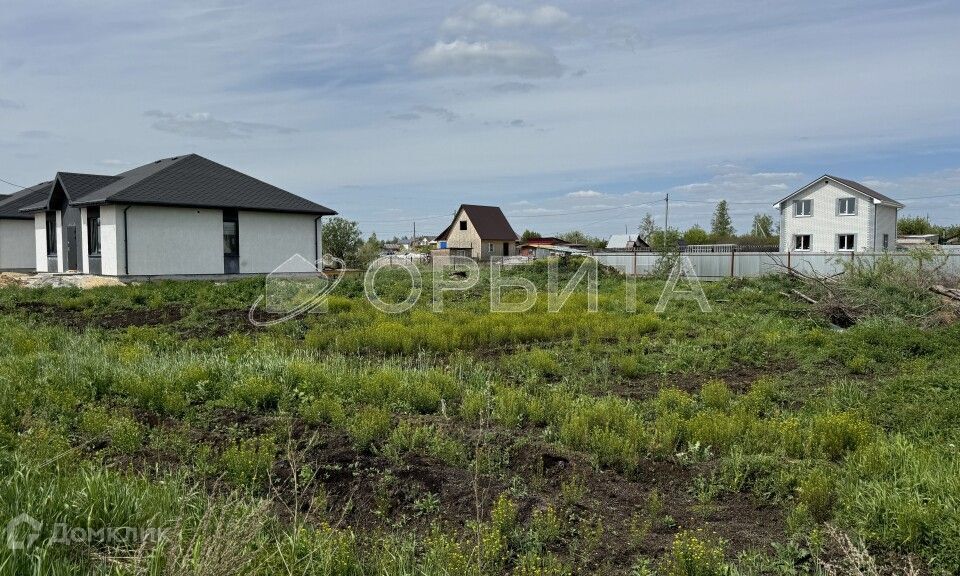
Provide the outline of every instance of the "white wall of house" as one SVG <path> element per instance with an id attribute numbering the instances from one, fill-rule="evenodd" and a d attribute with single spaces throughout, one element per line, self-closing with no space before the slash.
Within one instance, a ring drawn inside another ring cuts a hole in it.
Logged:
<path id="1" fill-rule="evenodd" d="M 3 219 L 0 222 L 0 269 L 9 270 L 34 270 L 37 262 L 35 224 L 33 220 Z"/>
<path id="2" fill-rule="evenodd" d="M 117 249 L 110 259 L 102 248 L 103 274 L 109 274 L 108 270 L 115 270 L 121 275 L 223 274 L 223 260 L 222 210 L 172 207 L 132 206 L 126 211 L 127 232 L 126 237 L 126 258 L 129 264 L 129 270 L 124 270 L 123 206 L 114 206 L 116 221 L 114 226 Z M 101 235 L 106 235 L 102 226 Z M 102 223 L 105 216 L 101 213 Z"/>
<path id="3" fill-rule="evenodd" d="M 879 233 L 889 233 L 891 239 L 895 238 L 896 218 L 896 208 L 875 204 L 872 198 L 864 194 L 830 182 L 821 181 L 801 193 L 790 198 L 781 205 L 781 230 L 780 251 L 795 251 L 795 237 L 799 235 L 811 235 L 810 252 L 835 252 L 838 248 L 838 234 L 855 234 L 855 251 L 873 251 L 875 238 L 877 250 L 881 249 L 881 237 L 874 236 L 874 219 L 876 215 Z M 852 215 L 839 215 L 839 201 L 843 198 L 856 198 L 856 212 Z M 812 212 L 810 216 L 796 216 L 795 211 L 795 202 L 805 200 L 812 200 Z M 882 211 L 874 213 L 879 206 Z M 892 229 L 890 223 L 892 217 Z"/>
<path id="4" fill-rule="evenodd" d="M 100 205 L 101 235 L 101 275 L 119 275 L 122 270 L 123 263 L 120 259 L 122 252 L 122 221 L 119 221 L 122 211 L 122 207 L 114 205 Z M 86 227 L 86 221 L 84 217 L 82 232 L 85 238 L 87 234 Z"/>
<path id="5" fill-rule="evenodd" d="M 241 273 L 270 273 L 294 255 L 300 255 L 305 261 L 298 261 L 303 269 L 283 269 L 288 272 L 312 272 L 315 268 L 306 264 L 315 261 L 318 249 L 319 223 L 314 215 L 244 211 L 240 211 L 238 215 L 239 225 L 239 261 Z M 222 225 L 218 224 L 219 228 L 222 234 Z M 222 240 L 221 242 L 221 263 L 222 261 Z"/>
<path id="6" fill-rule="evenodd" d="M 885 205 L 876 205 L 877 216 L 876 221 L 876 238 L 875 251 L 881 251 L 885 249 L 892 250 L 896 250 L 897 226 L 897 218 L 898 212 L 896 207 Z M 887 246 L 884 248 L 884 237 L 886 234 Z"/>
<path id="7" fill-rule="evenodd" d="M 46 225 L 45 214 L 41 212 L 34 214 L 34 223 L 35 267 L 38 272 L 49 272 L 48 267 L 46 241 Z"/>

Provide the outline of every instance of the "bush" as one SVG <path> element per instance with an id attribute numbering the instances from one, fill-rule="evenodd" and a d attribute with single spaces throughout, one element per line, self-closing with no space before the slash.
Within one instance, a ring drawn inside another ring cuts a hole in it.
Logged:
<path id="1" fill-rule="evenodd" d="M 808 443 L 810 456 L 837 461 L 849 452 L 854 451 L 865 444 L 873 437 L 874 431 L 871 425 L 849 412 L 831 413 L 814 417 L 811 427 Z"/>
<path id="2" fill-rule="evenodd" d="M 364 406 L 353 415 L 348 424 L 348 431 L 357 449 L 366 450 L 376 441 L 385 437 L 390 430 L 390 412 L 382 408 L 369 406 Z"/>
<path id="3" fill-rule="evenodd" d="M 707 536 L 701 531 L 681 531 L 675 538 L 663 567 L 663 571 L 666 576 L 727 576 L 731 573 L 730 568 L 724 561 L 723 543 L 718 539 Z"/>
<path id="4" fill-rule="evenodd" d="M 339 427 L 344 425 L 346 421 L 345 411 L 340 401 L 335 397 L 329 394 L 325 394 L 320 397 L 306 400 L 300 407 L 301 416 L 308 422 L 313 424 L 326 423 Z"/>
<path id="5" fill-rule="evenodd" d="M 230 389 L 228 397 L 230 403 L 234 406 L 244 409 L 267 410 L 275 410 L 279 405 L 282 389 L 278 382 L 259 376 L 248 376 L 243 378 Z"/>
<path id="6" fill-rule="evenodd" d="M 797 491 L 798 503 L 804 506 L 816 522 L 824 522 L 832 518 L 836 499 L 835 490 L 835 480 L 827 471 L 821 468 L 817 468 L 809 473 L 800 483 Z"/>
<path id="7" fill-rule="evenodd" d="M 408 453 L 421 454 L 426 454 L 438 459 L 451 466 L 465 466 L 467 459 L 467 450 L 461 443 L 433 425 L 419 426 L 404 420 L 392 431 L 380 451 L 386 456 L 396 461 L 403 455 Z"/>
<path id="8" fill-rule="evenodd" d="M 702 386 L 701 393 L 701 400 L 706 407 L 714 410 L 725 411 L 730 407 L 733 397 L 733 395 L 723 380 L 712 380 Z"/>
<path id="9" fill-rule="evenodd" d="M 251 438 L 231 445 L 225 450 L 220 459 L 221 467 L 232 482 L 239 486 L 253 487 L 266 478 L 272 466 L 277 451 L 272 437 Z"/>

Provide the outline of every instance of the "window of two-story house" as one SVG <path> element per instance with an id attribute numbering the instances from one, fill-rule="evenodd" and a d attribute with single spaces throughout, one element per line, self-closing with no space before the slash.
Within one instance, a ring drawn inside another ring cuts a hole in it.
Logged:
<path id="1" fill-rule="evenodd" d="M 839 251 L 851 251 L 855 250 L 855 234 L 840 234 L 837 236 L 838 240 L 837 246 Z"/>
<path id="2" fill-rule="evenodd" d="M 459 223 L 459 229 L 463 231 L 467 230 L 467 221 L 465 220 L 461 220 Z"/>
<path id="3" fill-rule="evenodd" d="M 811 235 L 807 234 L 808 235 L 794 235 L 794 249 L 800 251 L 809 251 L 811 248 Z"/>
<path id="4" fill-rule="evenodd" d="M 857 206 L 856 205 L 856 198 L 851 197 L 849 198 L 842 198 L 838 199 L 838 215 L 855 215 Z"/>
<path id="5" fill-rule="evenodd" d="M 805 200 L 798 200 L 794 201 L 794 213 L 796 217 L 804 217 L 812 215 L 812 199 L 807 199 Z"/>

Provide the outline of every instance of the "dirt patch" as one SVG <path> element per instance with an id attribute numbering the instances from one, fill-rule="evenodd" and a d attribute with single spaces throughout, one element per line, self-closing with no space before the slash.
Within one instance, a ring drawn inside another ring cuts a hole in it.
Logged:
<path id="1" fill-rule="evenodd" d="M 795 370 L 798 365 L 794 362 L 783 362 L 773 366 L 760 367 L 750 366 L 738 366 L 725 370 L 719 370 L 708 373 L 684 373 L 663 375 L 655 374 L 635 379 L 623 378 L 612 386 L 609 393 L 626 398 L 638 400 L 645 400 L 655 397 L 662 388 L 678 388 L 692 394 L 699 392 L 703 384 L 711 380 L 723 380 L 731 391 L 742 393 L 748 391 L 752 383 L 760 377 L 787 373 Z"/>
<path id="2" fill-rule="evenodd" d="M 191 310 L 175 303 L 155 308 L 139 308 L 102 312 L 92 314 L 85 310 L 64 307 L 43 302 L 20 302 L 15 305 L 15 310 L 24 312 L 28 317 L 42 322 L 62 325 L 77 330 L 96 328 L 109 330 L 124 329 L 133 326 L 163 326 L 185 337 L 217 337 L 237 333 L 250 333 L 260 331 L 262 327 L 255 325 L 249 321 L 247 309 Z M 258 311 L 255 319 L 261 321 L 275 319 L 280 316 Z"/>
<path id="3" fill-rule="evenodd" d="M 366 535 L 396 528 L 426 534 L 435 523 L 463 534 L 471 521 L 487 520 L 498 496 L 505 493 L 517 504 L 519 521 L 526 524 L 535 512 L 552 506 L 563 522 L 561 539 L 549 548 L 563 557 L 575 552 L 585 573 L 627 574 L 638 557 L 662 558 L 679 530 L 703 528 L 725 540 L 731 557 L 746 549 L 765 549 L 785 536 L 783 511 L 762 503 L 749 494 L 723 494 L 704 506 L 698 503 L 692 489 L 695 477 L 710 475 L 711 464 L 683 465 L 669 461 L 646 459 L 630 477 L 611 470 L 598 470 L 587 456 L 546 443 L 531 431 L 461 429 L 438 417 L 415 417 L 419 421 L 447 426 L 447 431 L 469 446 L 482 434 L 487 447 L 495 447 L 502 464 L 478 474 L 472 466 L 456 467 L 422 454 L 408 454 L 396 462 L 373 451 L 359 451 L 345 432 L 337 428 L 228 409 L 217 409 L 205 415 L 188 433 L 190 443 L 210 445 L 216 454 L 238 439 L 288 432 L 296 455 L 292 460 L 285 457 L 286 446 L 281 440 L 277 459 L 258 490 L 272 500 L 275 515 L 289 521 L 295 510 L 307 521 L 351 528 Z M 173 451 L 162 453 L 146 449 L 130 457 L 115 460 L 113 464 L 151 474 L 191 465 Z M 661 503 L 656 522 L 639 536 L 636 527 L 655 499 Z M 219 477 L 202 479 L 213 494 L 230 490 Z M 316 470 L 315 482 L 303 482 L 303 470 Z M 157 423 L 161 427 L 182 427 L 181 423 L 171 420 Z M 582 547 L 591 540 L 589 553 Z"/>

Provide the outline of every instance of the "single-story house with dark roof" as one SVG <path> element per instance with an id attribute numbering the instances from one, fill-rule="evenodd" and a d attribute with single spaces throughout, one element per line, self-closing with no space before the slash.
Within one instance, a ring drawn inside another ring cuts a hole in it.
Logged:
<path id="1" fill-rule="evenodd" d="M 287 272 L 309 272 L 322 255 L 321 217 L 337 212 L 200 156 L 192 154 L 155 161 L 114 176 L 60 172 L 35 202 L 22 206 L 19 212 L 32 217 L 37 272 L 79 272 L 117 276 L 213 275 L 244 273 L 268 273 L 298 254 L 299 269 L 283 268 Z"/>
<path id="2" fill-rule="evenodd" d="M 36 264 L 36 256 L 34 226 L 34 219 L 33 215 L 22 213 L 20 209 L 36 202 L 47 195 L 52 182 L 48 181 L 21 190 L 0 199 L 0 270 L 34 271 Z"/>
<path id="3" fill-rule="evenodd" d="M 484 260 L 494 257 L 513 256 L 517 255 L 517 247 L 518 237 L 499 207 L 464 204 L 459 207 L 451 224 L 437 236 L 439 247 L 449 249 L 451 255 L 462 255 Z"/>

